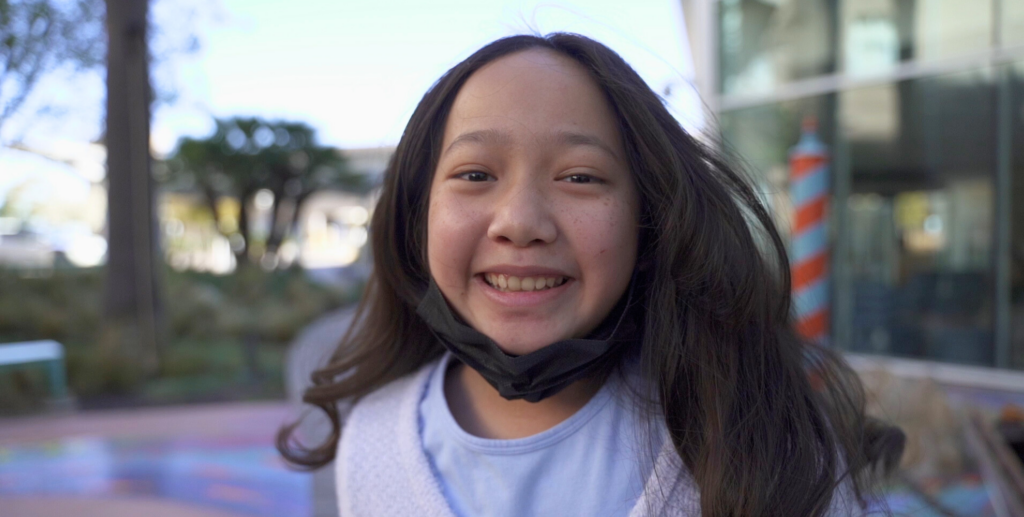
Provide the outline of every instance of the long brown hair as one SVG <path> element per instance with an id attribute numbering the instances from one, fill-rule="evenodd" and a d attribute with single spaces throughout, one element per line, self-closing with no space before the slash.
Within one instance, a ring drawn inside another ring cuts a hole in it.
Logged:
<path id="1" fill-rule="evenodd" d="M 414 311 L 429 279 L 425 253 L 428 194 L 450 108 L 466 79 L 488 62 L 513 53 L 534 48 L 553 50 L 580 63 L 604 92 L 615 113 L 641 203 L 639 271 L 637 280 L 644 314 L 642 342 L 635 353 L 676 451 L 698 486 L 703 516 L 824 515 L 837 485 L 848 477 L 861 503 L 871 486 L 870 474 L 893 469 L 902 451 L 902 433 L 864 417 L 862 384 L 835 352 L 801 340 L 792 329 L 789 264 L 782 240 L 749 181 L 727 160 L 685 132 L 636 72 L 612 50 L 584 36 L 560 33 L 547 36 L 514 36 L 490 43 L 447 72 L 425 95 L 412 116 L 384 176 L 382 192 L 370 226 L 374 270 L 352 324 L 327 366 L 315 372 L 303 400 L 326 411 L 333 429 L 325 443 L 308 449 L 292 440 L 295 424 L 280 429 L 277 444 L 283 456 L 298 467 L 317 468 L 333 461 L 342 426 L 338 402 L 355 400 L 437 358 L 444 350 Z M 809 371 L 821 382 L 810 383 Z"/>

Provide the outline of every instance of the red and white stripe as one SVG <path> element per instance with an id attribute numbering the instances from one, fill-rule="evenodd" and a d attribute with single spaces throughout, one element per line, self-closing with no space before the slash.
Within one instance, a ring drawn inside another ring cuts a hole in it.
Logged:
<path id="1" fill-rule="evenodd" d="M 821 342 L 827 338 L 829 330 L 829 266 L 827 216 L 829 192 L 828 150 L 818 138 L 816 121 L 809 119 L 803 123 L 803 133 L 799 142 L 790 152 L 790 193 L 795 212 L 793 220 L 791 242 L 792 287 L 798 332 L 806 338 Z"/>

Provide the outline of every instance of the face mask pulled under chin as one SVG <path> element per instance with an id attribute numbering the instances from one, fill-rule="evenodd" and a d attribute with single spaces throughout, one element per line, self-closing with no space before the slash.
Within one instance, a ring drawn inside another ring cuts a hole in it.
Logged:
<path id="1" fill-rule="evenodd" d="M 479 373 L 507 400 L 522 399 L 534 403 L 557 393 L 577 380 L 600 373 L 614 362 L 627 347 L 640 342 L 640 328 L 633 291 L 637 280 L 635 271 L 627 291 L 598 327 L 586 337 L 561 340 L 528 354 L 513 356 L 503 352 L 493 340 L 462 322 L 452 311 L 432 278 L 416 311 L 445 347 L 459 360 Z"/>

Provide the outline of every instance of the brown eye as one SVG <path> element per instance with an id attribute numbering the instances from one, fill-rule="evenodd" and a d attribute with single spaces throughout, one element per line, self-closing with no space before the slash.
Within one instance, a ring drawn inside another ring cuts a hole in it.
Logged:
<path id="1" fill-rule="evenodd" d="M 583 184 L 592 183 L 596 183 L 600 181 L 599 179 L 589 175 L 583 174 L 573 174 L 565 177 L 563 180 L 572 183 Z"/>
<path id="2" fill-rule="evenodd" d="M 472 182 L 484 182 L 493 180 L 492 176 L 484 172 L 478 171 L 471 171 L 469 172 L 461 173 L 456 177 Z"/>

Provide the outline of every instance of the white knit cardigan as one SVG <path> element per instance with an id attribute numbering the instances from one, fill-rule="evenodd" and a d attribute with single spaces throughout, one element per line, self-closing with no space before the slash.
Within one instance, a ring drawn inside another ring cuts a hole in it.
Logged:
<path id="1" fill-rule="evenodd" d="M 437 363 L 432 362 L 413 374 L 393 382 L 361 399 L 352 409 L 345 423 L 335 463 L 340 517 L 386 516 L 455 517 L 446 500 L 439 482 L 434 475 L 421 443 L 418 421 L 418 407 L 430 375 Z M 699 492 L 671 445 L 671 441 L 666 441 L 640 499 L 628 517 L 651 517 L 667 515 L 700 517 Z M 851 513 L 832 511 L 832 515 L 847 515 Z M 838 492 L 835 499 L 843 499 Z"/>

